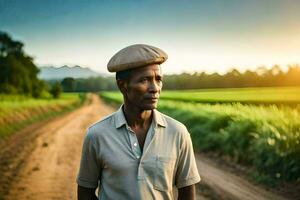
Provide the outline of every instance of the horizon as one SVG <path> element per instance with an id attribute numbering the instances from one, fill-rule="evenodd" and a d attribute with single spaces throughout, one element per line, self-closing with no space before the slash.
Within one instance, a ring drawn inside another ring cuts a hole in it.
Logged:
<path id="1" fill-rule="evenodd" d="M 285 68 L 281 66 L 277 65 L 272 66 L 271 68 L 267 68 L 266 66 L 260 66 L 254 69 L 246 69 L 246 71 L 240 71 L 239 69 L 233 68 L 229 69 L 229 70 L 222 73 L 216 71 L 214 72 L 199 71 L 189 72 L 185 72 L 185 71 L 178 73 L 162 73 L 165 75 L 180 75 L 185 73 L 188 74 L 192 75 L 196 73 L 199 74 L 204 73 L 207 75 L 211 75 L 215 73 L 222 76 L 226 74 L 231 72 L 233 70 L 237 70 L 242 74 L 246 72 L 248 70 L 252 72 L 259 73 L 260 69 L 263 68 L 267 70 L 269 70 L 273 67 L 279 67 L 279 70 L 284 73 L 286 73 L 290 67 L 299 67 L 300 69 L 300 64 L 296 64 L 294 65 L 290 65 Z M 93 69 L 92 68 L 78 65 L 71 65 L 73 66 L 68 65 L 64 65 L 62 66 L 37 66 L 39 69 L 44 68 L 55 68 L 57 69 L 66 67 L 69 68 L 74 68 L 78 67 L 82 69 L 87 69 L 92 71 L 98 73 L 98 75 L 107 77 L 110 76 L 115 76 L 115 73 L 107 72 L 100 72 Z M 39 73 L 40 75 L 40 72 Z"/>
<path id="2" fill-rule="evenodd" d="M 299 64 L 300 44 L 300 2 L 275 0 L 267 0 L 262 2 L 258 0 L 246 1 L 229 0 L 225 2 L 214 0 L 209 2 L 203 1 L 190 1 L 186 3 L 179 1 L 167 1 L 161 2 L 157 0 L 137 2 L 133 0 L 127 1 L 93 1 L 87 2 L 79 0 L 75 1 L 67 0 L 62 4 L 57 0 L 39 2 L 38 0 L 32 0 L 24 2 L 19 0 L 12 1 L 0 0 L 0 30 L 9 34 L 13 40 L 19 40 L 25 44 L 24 51 L 33 58 L 37 66 L 61 66 L 65 65 L 72 66 L 77 65 L 89 68 L 97 72 L 109 74 L 106 69 L 106 64 L 115 53 L 126 46 L 138 43 L 144 43 L 156 46 L 167 52 L 169 58 L 162 66 L 165 74 L 179 74 L 185 72 L 189 73 L 200 72 L 225 74 L 233 68 L 243 72 L 247 70 L 254 70 L 261 66 L 268 68 L 278 64 L 284 71 L 290 65 Z"/>

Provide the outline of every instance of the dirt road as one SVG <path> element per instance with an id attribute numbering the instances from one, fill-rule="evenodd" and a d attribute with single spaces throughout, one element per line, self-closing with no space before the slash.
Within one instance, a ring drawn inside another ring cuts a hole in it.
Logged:
<path id="1" fill-rule="evenodd" d="M 203 155 L 196 155 L 198 170 L 201 175 L 203 182 L 211 188 L 213 189 L 214 193 L 222 199 L 240 200 L 281 200 L 285 200 L 285 198 L 259 187 L 254 185 L 248 181 L 240 177 L 235 174 L 223 170 L 218 167 L 216 162 L 214 162 Z"/>
<path id="2" fill-rule="evenodd" d="M 94 95 L 90 104 L 86 105 L 75 111 L 43 125 L 38 127 L 33 128 L 29 138 L 32 145 L 27 145 L 27 154 L 21 152 L 26 152 L 22 149 L 19 154 L 19 162 L 15 161 L 18 171 L 14 174 L 9 174 L 6 176 L 18 176 L 10 185 L 9 190 L 3 198 L 7 200 L 23 200 L 27 199 L 34 200 L 38 200 L 42 199 L 49 200 L 63 200 L 76 199 L 76 184 L 75 180 L 81 153 L 82 141 L 87 126 L 93 122 L 114 111 L 115 109 L 103 103 Z M 197 157 L 197 164 L 204 183 L 215 190 L 217 197 L 205 197 L 198 193 L 198 199 L 284 199 L 266 191 L 256 187 L 234 175 L 221 170 L 208 160 L 202 157 Z M 13 144 L 8 148 L 13 149 Z M 16 147 L 21 145 L 14 144 Z M 6 180 L 14 180 L 8 178 Z"/>
<path id="3" fill-rule="evenodd" d="M 99 100 L 96 95 L 94 95 L 90 104 L 83 107 L 63 117 L 53 121 L 36 130 L 39 133 L 34 141 L 36 143 L 35 148 L 26 160 L 24 165 L 18 175 L 21 178 L 16 183 L 12 185 L 8 195 L 4 198 L 8 200 L 23 200 L 27 199 L 34 200 L 64 200 L 75 199 L 77 184 L 76 186 L 75 180 L 81 153 L 82 141 L 83 136 L 88 125 L 102 117 L 114 111 L 114 109 L 103 104 Z"/>

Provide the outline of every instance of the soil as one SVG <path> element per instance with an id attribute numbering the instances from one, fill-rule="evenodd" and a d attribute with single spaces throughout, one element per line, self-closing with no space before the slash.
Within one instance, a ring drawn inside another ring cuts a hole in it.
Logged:
<path id="1" fill-rule="evenodd" d="M 11 200 L 23 200 L 27 199 L 34 200 L 57 200 L 76 199 L 76 193 L 77 185 L 75 181 L 80 161 L 82 143 L 86 128 L 92 123 L 98 120 L 106 115 L 115 111 L 115 108 L 105 104 L 95 95 L 91 95 L 89 103 L 78 109 L 55 119 L 42 122 L 32 125 L 8 138 L 0 143 L 0 199 Z M 197 199 L 255 199 L 269 199 L 276 200 L 285 198 L 275 193 L 253 184 L 233 173 L 219 166 L 213 161 L 200 154 L 196 154 L 198 169 L 201 176 L 202 180 L 197 186 Z"/>
<path id="2" fill-rule="evenodd" d="M 114 109 L 103 104 L 96 95 L 88 97 L 92 99 L 88 105 L 85 105 L 79 109 L 53 120 L 33 126 L 21 133 L 16 133 L 14 138 L 5 141 L 5 150 L 1 149 L 1 166 L 4 166 L 3 159 L 8 167 L 1 176 L 3 180 L 0 180 L 1 190 L 3 195 L 2 199 L 13 200 L 23 200 L 27 199 L 34 200 L 43 199 L 56 200 L 76 199 L 76 191 L 77 185 L 75 181 L 79 165 L 81 153 L 82 143 L 86 128 L 92 123 L 98 120 L 104 116 L 114 111 Z"/>
<path id="3" fill-rule="evenodd" d="M 233 169 L 225 165 L 221 167 L 219 161 L 213 160 L 207 157 L 203 154 L 196 154 L 196 159 L 199 173 L 200 173 L 202 180 L 208 188 L 209 187 L 215 193 L 213 194 L 219 198 L 216 199 L 221 199 L 228 200 L 226 199 L 235 200 L 240 200 L 238 199 L 247 200 L 252 200 L 256 199 L 263 200 L 285 200 L 290 198 L 285 197 L 270 189 L 268 190 L 264 187 L 260 185 L 253 183 L 246 179 L 244 175 L 241 175 L 241 172 L 235 173 L 231 172 Z"/>

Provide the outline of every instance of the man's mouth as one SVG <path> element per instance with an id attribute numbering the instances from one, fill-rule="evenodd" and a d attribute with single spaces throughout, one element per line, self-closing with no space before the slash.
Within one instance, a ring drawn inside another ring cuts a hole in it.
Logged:
<path id="1" fill-rule="evenodd" d="M 152 97 L 150 98 L 146 98 L 146 100 L 153 101 L 158 101 L 159 98 L 157 97 Z"/>

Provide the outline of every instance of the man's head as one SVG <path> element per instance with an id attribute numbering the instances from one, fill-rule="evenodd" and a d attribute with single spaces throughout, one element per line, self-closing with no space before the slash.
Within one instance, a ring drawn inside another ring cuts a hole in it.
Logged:
<path id="1" fill-rule="evenodd" d="M 136 107 L 140 110 L 151 110 L 156 108 L 162 86 L 162 75 L 161 71 L 160 66 L 156 64 L 148 65 L 143 67 L 132 69 L 128 72 L 128 76 L 124 79 L 117 79 L 117 84 L 124 98 L 124 104 Z"/>
<path id="2" fill-rule="evenodd" d="M 116 78 L 118 86 L 123 95 L 124 99 L 124 104 L 134 107 L 140 110 L 151 110 L 156 108 L 157 106 L 159 96 L 162 86 L 162 74 L 160 64 L 164 62 L 167 58 L 167 54 L 160 49 L 152 46 L 146 45 L 133 45 L 123 49 L 114 55 L 111 59 L 108 64 L 108 70 L 112 72 L 116 72 Z"/>

